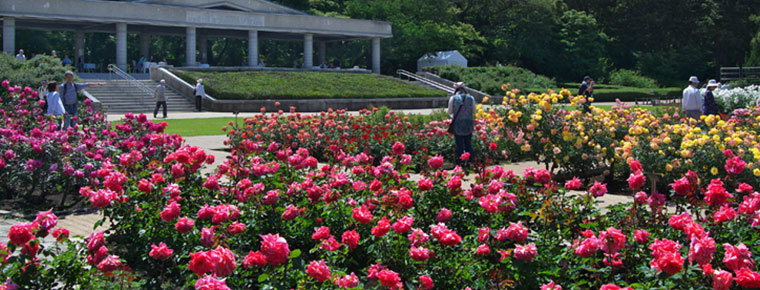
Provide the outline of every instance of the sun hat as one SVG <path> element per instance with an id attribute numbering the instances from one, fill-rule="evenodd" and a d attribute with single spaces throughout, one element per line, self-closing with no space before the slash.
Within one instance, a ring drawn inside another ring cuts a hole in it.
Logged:
<path id="1" fill-rule="evenodd" d="M 161 84 L 165 84 L 166 83 L 164 79 L 161 79 L 160 82 Z"/>
<path id="2" fill-rule="evenodd" d="M 708 81 L 707 86 L 707 87 L 711 87 L 713 86 L 717 87 L 720 86 L 720 82 L 719 84 L 716 80 L 712 79 Z"/>
<path id="3" fill-rule="evenodd" d="M 462 88 L 466 85 L 465 84 L 464 82 L 456 82 L 455 84 L 454 82 L 453 88 L 456 89 Z"/>
<path id="4" fill-rule="evenodd" d="M 201 79 L 197 79 L 197 83 L 202 83 L 203 80 Z"/>
<path id="5" fill-rule="evenodd" d="M 689 82 L 692 83 L 699 83 L 699 81 L 697 77 L 696 76 L 692 76 L 689 78 Z"/>

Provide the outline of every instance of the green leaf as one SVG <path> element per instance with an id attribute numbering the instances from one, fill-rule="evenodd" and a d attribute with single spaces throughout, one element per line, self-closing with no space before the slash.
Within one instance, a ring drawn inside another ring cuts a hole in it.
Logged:
<path id="1" fill-rule="evenodd" d="M 296 258 L 299 257 L 301 253 L 300 249 L 296 249 L 290 252 L 290 256 L 288 257 L 292 258 Z"/>
<path id="2" fill-rule="evenodd" d="M 259 283 L 263 283 L 265 281 L 269 278 L 269 274 L 265 273 L 262 274 L 258 276 L 258 281 Z"/>

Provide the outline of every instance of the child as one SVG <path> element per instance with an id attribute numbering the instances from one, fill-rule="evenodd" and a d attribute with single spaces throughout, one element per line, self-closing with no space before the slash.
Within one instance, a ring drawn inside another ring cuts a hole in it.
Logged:
<path id="1" fill-rule="evenodd" d="M 65 110 L 60 96 L 57 90 L 57 82 L 52 81 L 48 83 L 47 91 L 48 90 L 46 98 L 47 108 L 47 115 L 53 116 L 57 125 L 57 130 L 61 130 L 62 126 L 62 118 L 65 113 Z"/>

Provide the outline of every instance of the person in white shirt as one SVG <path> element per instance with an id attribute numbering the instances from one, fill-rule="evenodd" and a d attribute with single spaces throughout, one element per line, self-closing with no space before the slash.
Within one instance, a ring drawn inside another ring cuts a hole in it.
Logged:
<path id="1" fill-rule="evenodd" d="M 699 120 L 702 113 L 702 105 L 703 101 L 699 90 L 697 87 L 699 84 L 699 79 L 695 76 L 691 76 L 689 79 L 690 86 L 686 88 L 683 91 L 682 107 L 683 111 L 686 116 L 694 119 Z"/>
<path id="2" fill-rule="evenodd" d="M 23 61 L 27 58 L 26 57 L 24 54 L 24 50 L 23 49 L 19 49 L 19 51 L 17 55 L 15 56 L 18 60 Z"/>
<path id="3" fill-rule="evenodd" d="M 202 79 L 198 79 L 194 90 L 194 94 L 196 99 L 196 108 L 200 113 L 202 110 L 202 100 L 205 95 L 205 91 L 204 87 L 202 83 Z"/>
<path id="4" fill-rule="evenodd" d="M 63 116 L 66 112 L 64 108 L 63 103 L 59 94 L 57 91 L 57 84 L 55 81 L 51 81 L 48 85 L 47 90 L 48 92 L 46 96 L 47 111 L 46 114 L 54 119 L 57 125 L 57 130 L 61 130 L 63 125 Z"/>

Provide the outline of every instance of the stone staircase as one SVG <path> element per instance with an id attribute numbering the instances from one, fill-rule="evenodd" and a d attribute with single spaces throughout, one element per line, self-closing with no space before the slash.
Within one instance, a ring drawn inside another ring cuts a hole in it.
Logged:
<path id="1" fill-rule="evenodd" d="M 90 87 L 85 90 L 102 103 L 103 110 L 107 113 L 125 113 L 129 112 L 136 113 L 152 113 L 155 107 L 155 102 L 152 95 L 146 95 L 143 91 L 136 87 L 130 86 L 128 82 L 123 80 L 86 80 L 89 82 L 105 82 L 107 85 L 100 87 Z M 195 105 L 186 98 L 170 87 L 167 86 L 167 108 L 170 115 L 173 112 L 190 112 L 195 111 Z M 144 80 L 138 80 L 151 89 L 158 85 L 158 81 Z M 159 116 L 163 113 L 159 112 Z"/>

